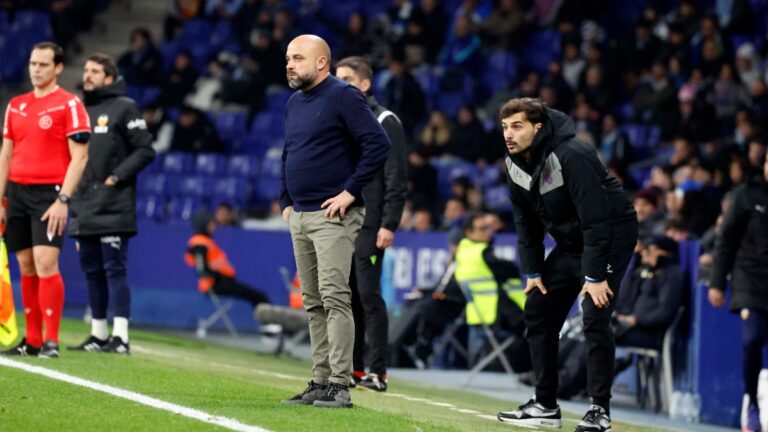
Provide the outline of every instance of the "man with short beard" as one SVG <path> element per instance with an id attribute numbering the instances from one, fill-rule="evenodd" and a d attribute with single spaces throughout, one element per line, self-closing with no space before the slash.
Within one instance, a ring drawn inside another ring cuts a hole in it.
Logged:
<path id="1" fill-rule="evenodd" d="M 285 144 L 283 155 L 280 202 L 284 219 L 289 223 L 298 273 L 303 291 L 303 304 L 309 316 L 310 337 L 313 356 L 313 377 L 304 391 L 283 402 L 321 407 L 352 407 L 348 386 L 350 381 L 355 330 L 352 312 L 349 279 L 355 241 L 364 219 L 362 190 L 384 165 L 391 146 L 389 139 L 360 91 L 344 81 L 330 75 L 331 50 L 324 40 L 314 35 L 301 35 L 288 44 L 286 56 L 287 79 L 291 88 L 298 90 L 287 102 L 285 113 Z"/>

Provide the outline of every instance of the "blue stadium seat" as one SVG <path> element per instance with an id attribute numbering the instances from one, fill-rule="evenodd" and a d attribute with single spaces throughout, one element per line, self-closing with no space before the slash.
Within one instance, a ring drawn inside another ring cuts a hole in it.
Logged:
<path id="1" fill-rule="evenodd" d="M 280 179 L 282 170 L 282 155 L 283 147 L 270 147 L 267 151 L 262 162 L 260 178 L 267 178 Z"/>
<path id="2" fill-rule="evenodd" d="M 511 82 L 515 81 L 517 77 L 518 60 L 516 54 L 502 51 L 496 51 L 489 54 L 486 60 L 486 66 L 483 71 L 481 79 L 484 89 L 488 95 L 493 95 L 505 87 Z"/>
<path id="3" fill-rule="evenodd" d="M 504 181 L 504 174 L 502 170 L 497 164 L 492 164 L 485 167 L 479 174 L 481 183 L 484 188 L 488 188 L 493 187 L 498 185 Z"/>
<path id="4" fill-rule="evenodd" d="M 215 124 L 220 138 L 226 143 L 232 142 L 237 139 L 242 139 L 247 133 L 247 113 L 242 111 L 224 111 L 217 114 L 215 120 Z"/>
<path id="5" fill-rule="evenodd" d="M 189 20 L 184 25 L 181 33 L 178 38 L 179 45 L 184 48 L 192 48 L 195 46 L 204 45 L 207 47 L 210 37 L 213 31 L 213 25 L 207 19 L 199 18 L 197 19 Z"/>
<path id="6" fill-rule="evenodd" d="M 488 188 L 484 191 L 484 201 L 488 208 L 497 212 L 503 212 L 512 211 L 512 205 L 509 196 L 509 188 L 505 185 L 499 185 L 499 186 Z"/>
<path id="7" fill-rule="evenodd" d="M 200 209 L 206 207 L 205 203 L 202 199 L 191 197 L 174 197 L 167 202 L 167 213 L 166 215 L 169 220 L 186 222 L 190 221 L 193 215 Z"/>
<path id="8" fill-rule="evenodd" d="M 261 176 L 256 183 L 256 198 L 259 203 L 263 205 L 267 205 L 276 199 L 279 199 L 280 193 L 281 183 L 280 179 L 276 179 L 266 176 Z"/>
<path id="9" fill-rule="evenodd" d="M 442 198 L 447 198 L 451 196 L 451 182 L 460 177 L 465 177 L 469 179 L 472 184 L 476 184 L 478 175 L 476 165 L 459 159 L 451 159 L 447 160 L 439 159 L 431 159 L 430 164 L 437 170 L 437 176 L 438 192 Z"/>
<path id="10" fill-rule="evenodd" d="M 542 75 L 546 73 L 549 62 L 553 59 L 559 59 L 561 55 L 561 34 L 555 30 L 541 30 L 531 34 L 527 41 L 523 46 L 522 59 L 522 63 L 527 68 L 531 70 L 536 71 Z"/>
<path id="11" fill-rule="evenodd" d="M 35 43 L 53 39 L 53 33 L 50 21 L 50 16 L 48 12 L 36 10 L 20 10 L 16 12 L 10 28 L 11 32 L 16 35 L 23 46 L 30 48 Z"/>
<path id="12" fill-rule="evenodd" d="M 260 171 L 259 169 L 260 161 L 257 157 L 250 155 L 234 155 L 229 158 L 229 162 L 227 168 L 227 175 L 234 177 L 246 179 L 252 179 L 257 177 Z"/>
<path id="13" fill-rule="evenodd" d="M 171 70 L 173 66 L 175 57 L 179 50 L 180 49 L 176 41 L 163 41 L 158 46 L 158 50 L 160 51 L 163 61 L 163 68 L 167 71 Z"/>
<path id="14" fill-rule="evenodd" d="M 286 89 L 280 89 L 282 90 L 270 92 L 266 97 L 267 105 L 267 111 L 281 113 L 284 111 L 287 102 L 293 93 L 293 91 Z"/>
<path id="15" fill-rule="evenodd" d="M 262 157 L 266 151 L 270 141 L 270 135 L 266 132 L 252 132 L 237 142 L 237 152 L 250 154 L 255 156 Z M 233 148 L 235 143 L 233 142 Z"/>
<path id="16" fill-rule="evenodd" d="M 141 219 L 161 221 L 165 218 L 165 208 L 166 200 L 160 195 L 139 195 L 137 198 L 137 217 Z"/>
<path id="17" fill-rule="evenodd" d="M 245 179 L 233 177 L 223 177 L 214 181 L 213 186 L 213 190 L 211 196 L 212 199 L 218 202 L 222 201 L 226 201 L 232 204 L 241 205 L 250 202 L 252 191 L 250 183 Z"/>
<path id="18" fill-rule="evenodd" d="M 198 176 L 185 176 L 180 178 L 177 191 L 179 195 L 189 197 L 204 198 L 210 194 L 211 186 L 206 177 Z"/>
<path id="19" fill-rule="evenodd" d="M 208 40 L 209 46 L 215 50 L 213 51 L 218 51 L 222 50 L 230 44 L 234 39 L 234 35 L 233 35 L 230 22 L 225 20 L 219 20 L 213 27 L 209 35 Z"/>
<path id="20" fill-rule="evenodd" d="M 227 156 L 214 153 L 202 153 L 197 155 L 196 159 L 195 170 L 196 174 L 206 176 L 219 176 L 225 173 L 228 162 Z"/>
<path id="21" fill-rule="evenodd" d="M 436 77 L 429 66 L 425 66 L 413 70 L 412 74 L 418 83 L 422 90 L 425 95 L 430 99 L 436 93 L 437 89 L 437 81 Z"/>
<path id="22" fill-rule="evenodd" d="M 164 158 L 165 154 L 161 153 L 156 155 L 152 162 L 143 170 L 142 170 L 140 175 L 147 174 L 153 174 L 162 173 Z"/>
<path id="23" fill-rule="evenodd" d="M 252 126 L 252 133 L 265 133 L 269 134 L 284 133 L 284 119 L 282 114 L 275 112 L 265 111 L 257 114 L 254 119 Z"/>
<path id="24" fill-rule="evenodd" d="M 141 194 L 145 194 L 162 195 L 166 193 L 167 181 L 167 176 L 163 174 L 141 173 L 138 178 L 138 192 Z"/>
<path id="25" fill-rule="evenodd" d="M 163 172 L 167 174 L 188 174 L 193 172 L 194 162 L 194 155 L 189 153 L 175 152 L 171 152 L 166 154 L 163 160 Z"/>
<path id="26" fill-rule="evenodd" d="M 455 119 L 460 108 L 470 103 L 463 93 L 442 93 L 442 92 L 435 95 L 434 108 L 442 112 L 451 119 Z"/>

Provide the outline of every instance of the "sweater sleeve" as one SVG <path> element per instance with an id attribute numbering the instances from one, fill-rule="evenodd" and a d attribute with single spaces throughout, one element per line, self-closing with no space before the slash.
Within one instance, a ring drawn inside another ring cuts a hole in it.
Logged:
<path id="1" fill-rule="evenodd" d="M 713 267 L 710 286 L 722 290 L 726 289 L 728 275 L 732 270 L 735 262 L 736 256 L 749 221 L 749 206 L 746 202 L 745 189 L 741 188 L 735 192 L 733 202 L 725 216 L 720 231 L 716 236 Z"/>
<path id="2" fill-rule="evenodd" d="M 394 115 L 389 115 L 381 122 L 393 146 L 386 160 L 384 171 L 384 205 L 381 226 L 394 232 L 399 225 L 407 194 L 407 153 L 406 149 L 407 141 L 406 135 L 398 118 Z"/>
<path id="3" fill-rule="evenodd" d="M 362 201 L 362 190 L 375 176 L 377 172 L 384 164 L 391 147 L 390 141 L 381 125 L 374 115 L 367 101 L 361 92 L 349 84 L 340 89 L 337 101 L 337 106 L 340 111 L 342 119 L 355 143 L 360 146 L 361 154 L 353 174 L 344 184 L 344 189 L 353 195 L 357 200 Z"/>

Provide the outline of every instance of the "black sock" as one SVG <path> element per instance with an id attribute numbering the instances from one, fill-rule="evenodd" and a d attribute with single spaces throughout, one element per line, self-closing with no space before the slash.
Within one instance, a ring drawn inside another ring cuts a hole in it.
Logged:
<path id="1" fill-rule="evenodd" d="M 610 416 L 610 399 L 608 398 L 592 398 L 592 404 L 595 405 L 602 407 L 605 411 L 608 416 Z"/>

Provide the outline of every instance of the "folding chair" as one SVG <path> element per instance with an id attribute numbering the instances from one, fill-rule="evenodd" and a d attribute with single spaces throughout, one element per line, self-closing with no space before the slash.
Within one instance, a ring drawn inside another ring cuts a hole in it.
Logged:
<path id="1" fill-rule="evenodd" d="M 480 318 L 481 324 L 480 324 L 487 341 L 492 347 L 491 353 L 480 359 L 476 365 L 471 369 L 469 374 L 464 381 L 462 386 L 467 387 L 477 373 L 479 373 L 495 359 L 498 358 L 507 374 L 514 378 L 514 373 L 504 351 L 518 338 L 514 335 L 508 336 L 505 340 L 500 343 L 499 342 L 490 326 L 486 322 L 481 313 L 478 306 L 473 300 L 473 296 L 469 288 L 469 283 L 484 282 L 494 280 L 490 277 L 489 279 L 464 281 L 459 283 L 460 288 L 466 299 L 468 304 Z M 498 287 L 495 294 L 500 294 Z"/>
<path id="2" fill-rule="evenodd" d="M 661 350 L 636 347 L 626 347 L 627 351 L 637 356 L 638 382 L 637 399 L 642 409 L 651 406 L 655 412 L 668 411 L 673 389 L 672 352 L 672 346 L 674 342 L 674 335 L 685 311 L 685 307 L 680 307 L 674 319 L 665 332 Z"/>
<path id="3" fill-rule="evenodd" d="M 222 303 L 217 295 L 210 289 L 205 293 L 216 309 L 208 318 L 198 320 L 198 325 L 196 334 L 198 338 L 205 338 L 207 335 L 208 329 L 212 327 L 217 321 L 221 320 L 226 327 L 230 335 L 237 338 L 239 335 L 228 314 L 228 312 L 234 303 L 230 300 Z"/>
<path id="4" fill-rule="evenodd" d="M 426 364 L 424 364 L 418 369 L 432 368 L 436 359 L 449 347 L 453 347 L 464 359 L 469 360 L 469 353 L 462 343 L 456 338 L 456 334 L 461 327 L 465 325 L 465 313 L 463 310 L 462 313 L 450 323 L 439 337 L 435 346 L 428 358 Z M 433 294 L 442 294 L 448 285 L 455 272 L 456 265 L 454 261 L 451 261 L 446 268 Z M 418 360 L 415 354 L 410 356 L 415 360 Z M 415 361 L 418 368 L 420 361 L 418 362 Z"/>

